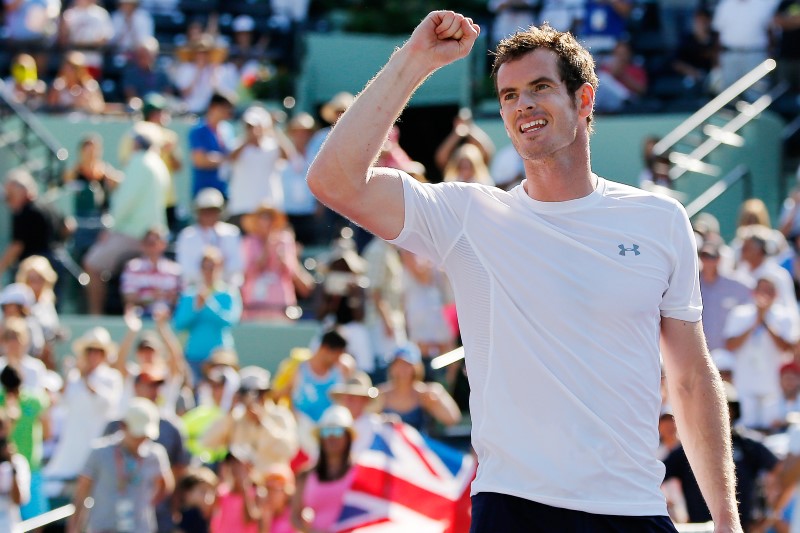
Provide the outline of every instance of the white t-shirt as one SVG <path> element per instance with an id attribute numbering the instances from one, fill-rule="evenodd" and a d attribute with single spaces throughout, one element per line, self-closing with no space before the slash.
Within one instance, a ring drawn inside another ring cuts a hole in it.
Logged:
<path id="1" fill-rule="evenodd" d="M 117 48 L 122 51 L 131 51 L 141 44 L 148 38 L 154 36 L 154 23 L 151 14 L 143 9 L 139 8 L 134 11 L 130 19 L 126 19 L 125 14 L 121 11 L 116 11 L 111 17 L 114 32 L 113 41 Z"/>
<path id="2" fill-rule="evenodd" d="M 40 392 L 44 391 L 44 385 L 47 373 L 47 369 L 42 361 L 29 355 L 24 355 L 20 361 L 19 369 L 22 382 L 21 388 L 25 389 Z M 6 356 L 0 356 L 0 372 L 8 365 L 8 360 Z"/>
<path id="3" fill-rule="evenodd" d="M 62 14 L 63 22 L 68 29 L 69 45 L 76 46 L 87 45 L 91 46 L 104 44 L 114 36 L 114 29 L 108 11 L 99 5 L 93 4 L 86 6 L 76 6 L 68 9 Z M 89 50 L 85 55 L 86 65 L 98 67 L 102 65 L 102 54 Z"/>
<path id="4" fill-rule="evenodd" d="M 666 504 L 660 489 L 665 467 L 655 458 L 659 442 L 657 424 L 661 405 L 659 347 L 661 316 L 697 322 L 702 311 L 694 237 L 686 213 L 677 201 L 599 178 L 597 189 L 586 197 L 564 202 L 540 202 L 530 198 L 521 185 L 508 192 L 476 184 L 450 183 L 424 186 L 403 173 L 406 224 L 395 243 L 442 265 L 454 289 L 471 388 L 472 442 L 478 456 L 479 469 L 471 491 L 504 493 L 558 507 L 594 513 L 625 515 L 667 515 Z"/>
<path id="5" fill-rule="evenodd" d="M 260 141 L 259 148 L 249 144 L 241 150 L 237 159 L 231 164 L 231 173 L 228 190 L 229 197 L 227 208 L 228 215 L 239 215 L 253 212 L 261 203 L 265 201 L 282 210 L 284 198 L 281 174 L 283 163 L 280 157 L 280 149 L 275 138 L 266 135 Z"/>

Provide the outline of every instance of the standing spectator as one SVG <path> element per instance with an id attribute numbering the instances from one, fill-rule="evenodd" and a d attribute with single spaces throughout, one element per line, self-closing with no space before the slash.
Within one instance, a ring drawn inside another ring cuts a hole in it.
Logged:
<path id="1" fill-rule="evenodd" d="M 585 46 L 595 55 L 607 53 L 613 50 L 618 41 L 626 37 L 628 21 L 634 9 L 634 2 L 627 0 L 585 0 L 581 28 L 577 35 Z"/>
<path id="2" fill-rule="evenodd" d="M 210 187 L 219 190 L 224 196 L 227 192 L 227 183 L 221 174 L 221 168 L 227 157 L 233 142 L 233 133 L 230 125 L 226 122 L 231 116 L 234 106 L 233 100 L 221 93 L 215 92 L 210 98 L 205 117 L 189 132 L 189 144 L 191 152 L 192 170 L 192 181 L 191 192 L 194 199 L 202 189 Z"/>
<path id="3" fill-rule="evenodd" d="M 311 160 L 307 151 L 312 137 L 316 129 L 316 123 L 309 113 L 301 112 L 294 116 L 287 124 L 286 133 L 294 148 L 290 154 L 288 162 L 283 168 L 281 173 L 284 198 L 284 209 L 295 232 L 297 241 L 305 245 L 315 244 L 317 240 L 317 215 L 319 207 L 316 199 L 310 191 L 306 181 L 306 176 Z"/>
<path id="4" fill-rule="evenodd" d="M 238 450 L 246 449 L 250 450 L 249 459 L 252 463 L 255 475 L 262 479 L 272 465 L 279 464 L 288 465 L 298 451 L 297 432 L 297 425 L 294 417 L 289 409 L 274 402 L 271 396 L 270 373 L 261 367 L 251 366 L 243 368 L 240 372 L 241 377 L 238 404 L 230 412 L 208 429 L 203 439 L 203 445 L 207 448 L 214 449 L 222 447 L 234 453 Z"/>
<path id="5" fill-rule="evenodd" d="M 265 504 L 264 499 L 265 494 L 254 471 L 253 458 L 249 447 L 240 445 L 234 448 L 225 458 L 220 467 L 222 479 L 217 488 L 215 507 L 210 523 L 210 533 L 224 533 L 234 531 L 238 533 L 257 533 L 261 530 L 262 508 Z"/>
<path id="6" fill-rule="evenodd" d="M 21 376 L 23 388 L 38 393 L 44 391 L 47 370 L 42 361 L 33 357 L 29 354 L 30 340 L 29 330 L 24 320 L 18 317 L 9 317 L 2 323 L 2 350 L 3 354 L 0 358 L 0 367 L 13 366 Z"/>
<path id="7" fill-rule="evenodd" d="M 103 141 L 100 135 L 93 133 L 83 137 L 78 144 L 78 159 L 74 166 L 64 171 L 63 182 L 66 188 L 74 193 L 73 215 L 76 222 L 76 228 L 72 238 L 72 253 L 79 261 L 96 241 L 108 222 L 106 217 L 112 192 L 125 177 L 103 158 Z"/>
<path id="8" fill-rule="evenodd" d="M 212 513 L 214 509 L 216 491 L 218 484 L 218 478 L 213 471 L 205 467 L 190 467 L 185 475 L 179 479 L 176 486 L 175 499 L 180 516 L 180 520 L 176 526 L 176 531 L 180 533 L 209 533 L 209 527 Z"/>
<path id="9" fill-rule="evenodd" d="M 734 307 L 752 302 L 752 292 L 747 286 L 735 279 L 720 272 L 720 243 L 713 239 L 708 239 L 700 248 L 698 252 L 701 266 L 700 277 L 700 286 L 703 297 L 703 328 L 709 350 L 723 349 L 725 344 L 723 331 L 728 315 Z"/>
<path id="10" fill-rule="evenodd" d="M 718 33 L 721 50 L 719 60 L 721 80 L 720 90 L 724 90 L 755 67 L 767 59 L 770 40 L 770 30 L 777 5 L 777 0 L 721 0 L 715 7 L 711 27 Z"/>
<path id="11" fill-rule="evenodd" d="M 175 70 L 174 83 L 179 91 L 187 111 L 196 114 L 201 114 L 210 106 L 215 103 L 214 94 L 232 94 L 236 92 L 239 82 L 235 66 L 225 61 L 227 54 L 227 48 L 216 41 L 212 35 L 204 34 L 197 43 L 190 43 L 188 47 L 178 51 L 178 58 L 180 62 Z"/>
<path id="12" fill-rule="evenodd" d="M 102 74 L 102 53 L 98 50 L 108 44 L 115 34 L 110 15 L 106 9 L 97 4 L 97 0 L 74 0 L 73 4 L 63 12 L 59 32 L 59 41 L 62 46 L 67 48 L 88 49 L 84 52 L 86 65 L 93 78 L 100 79 Z"/>
<path id="13" fill-rule="evenodd" d="M 92 440 L 102 435 L 105 425 L 119 415 L 118 411 L 123 384 L 120 374 L 108 365 L 108 361 L 116 356 L 117 345 L 113 342 L 106 328 L 96 327 L 89 330 L 73 342 L 73 350 L 76 360 L 76 366 L 67 372 L 62 400 L 62 404 L 65 412 L 59 441 L 52 457 L 45 467 L 43 474 L 50 484 L 48 495 L 53 496 L 60 492 L 62 483 L 74 479 L 79 473 L 90 452 Z"/>
<path id="14" fill-rule="evenodd" d="M 90 531 L 106 531 L 152 533 L 157 531 L 155 504 L 174 490 L 174 479 L 169 468 L 169 462 L 164 448 L 155 442 L 159 435 L 159 417 L 157 409 L 153 403 L 143 398 L 137 398 L 126 411 L 120 432 L 101 441 L 91 449 L 91 453 L 81 469 L 73 500 L 77 512 L 68 520 L 67 533 L 80 533 L 88 513 L 88 527 Z M 94 500 L 94 505 L 87 509 L 85 502 L 89 496 Z"/>
<path id="15" fill-rule="evenodd" d="M 112 44 L 117 52 L 121 52 L 129 55 L 148 40 L 154 38 L 154 26 L 153 19 L 150 13 L 140 7 L 139 0 L 119 0 L 118 8 L 111 17 L 113 31 Z"/>
<path id="16" fill-rule="evenodd" d="M 11 241 L 0 258 L 0 277 L 10 268 L 17 266 L 17 262 L 33 255 L 45 256 L 57 271 L 56 251 L 65 235 L 64 219 L 51 208 L 38 201 L 38 186 L 30 173 L 22 169 L 13 169 L 6 174 L 4 186 L 5 202 L 12 214 L 11 223 Z"/>
<path id="17" fill-rule="evenodd" d="M 31 390 L 22 388 L 22 375 L 13 365 L 7 365 L 0 373 L 0 384 L 2 388 L 0 395 L 0 406 L 13 417 L 13 428 L 8 438 L 16 450 L 25 458 L 30 470 L 30 500 L 21 507 L 22 520 L 26 520 L 47 512 L 49 508 L 45 495 L 41 473 L 43 446 L 43 435 L 46 430 L 46 412 L 49 406 L 49 399 L 44 390 Z"/>
<path id="18" fill-rule="evenodd" d="M 315 432 L 320 451 L 319 459 L 314 467 L 298 475 L 295 495 L 292 502 L 292 524 L 298 531 L 329 531 L 335 524 L 342 510 L 343 504 L 343 496 L 352 483 L 354 472 L 352 467 L 351 448 L 355 438 L 352 416 L 347 408 L 335 404 L 327 409 L 320 419 Z"/>
<path id="19" fill-rule="evenodd" d="M 684 77 L 684 82 L 688 83 L 690 87 L 698 87 L 705 91 L 709 89 L 708 84 L 708 77 L 710 73 L 718 64 L 719 49 L 716 32 L 712 31 L 711 24 L 711 14 L 704 9 L 697 9 L 693 16 L 691 30 L 681 37 L 672 65 L 673 69 Z"/>
<path id="20" fill-rule="evenodd" d="M 15 451 L 11 442 L 11 438 L 13 422 L 6 410 L 0 409 L 0 530 L 14 532 L 19 529 L 21 521 L 20 506 L 26 504 L 30 497 L 30 471 L 28 463 L 23 455 Z"/>
<path id="21" fill-rule="evenodd" d="M 234 340 L 231 331 L 233 325 L 237 324 L 241 316 L 242 307 L 239 289 L 224 282 L 222 277 L 223 259 L 218 249 L 208 246 L 203 252 L 200 266 L 202 277 L 200 282 L 186 289 L 180 296 L 174 316 L 175 329 L 189 331 L 185 349 L 187 362 L 192 369 L 195 379 L 200 378 L 202 364 L 216 347 L 234 348 Z"/>
<path id="22" fill-rule="evenodd" d="M 229 184 L 229 194 L 227 210 L 232 223 L 237 224 L 242 215 L 252 212 L 261 204 L 265 202 L 282 210 L 284 201 L 284 195 L 280 172 L 289 151 L 293 150 L 280 132 L 274 127 L 272 119 L 268 111 L 260 106 L 252 106 L 246 110 L 242 117 L 244 128 L 244 137 L 236 148 L 232 150 L 228 157 L 231 164 L 231 174 Z"/>
<path id="23" fill-rule="evenodd" d="M 30 307 L 30 315 L 40 324 L 44 337 L 45 346 L 42 355 L 42 360 L 47 364 L 53 363 L 52 358 L 55 343 L 62 334 L 58 313 L 55 305 L 56 301 L 54 289 L 59 277 L 46 258 L 41 256 L 31 256 L 20 263 L 15 282 L 27 285 L 33 292 L 34 302 Z"/>
<path id="24" fill-rule="evenodd" d="M 170 181 L 166 203 L 166 215 L 169 230 L 174 233 L 178 231 L 182 222 L 177 211 L 178 199 L 176 187 L 176 175 L 183 167 L 183 157 L 177 132 L 166 127 L 171 120 L 167 107 L 166 100 L 160 91 L 156 93 L 150 92 L 143 97 L 142 116 L 143 121 L 154 124 L 161 128 L 162 142 L 160 154 L 166 166 L 170 176 Z"/>
<path id="25" fill-rule="evenodd" d="M 45 347 L 45 340 L 43 331 L 41 325 L 35 317 L 31 315 L 31 307 L 35 303 L 35 299 L 32 289 L 25 284 L 17 283 L 12 283 L 3 288 L 0 292 L 0 309 L 5 320 L 16 318 L 21 319 L 27 328 L 29 343 L 27 347 L 32 355 L 37 358 L 41 358 Z"/>
<path id="26" fill-rule="evenodd" d="M 443 181 L 447 182 L 458 181 L 470 183 L 479 183 L 485 185 L 494 185 L 494 181 L 490 175 L 488 169 L 479 149 L 474 144 L 464 144 L 453 151 L 444 168 Z"/>
<path id="27" fill-rule="evenodd" d="M 177 239 L 176 246 L 176 259 L 180 266 L 184 285 L 188 286 L 201 280 L 200 261 L 206 247 L 211 246 L 217 248 L 222 255 L 223 267 L 223 279 L 232 285 L 240 286 L 243 278 L 244 263 L 242 254 L 240 229 L 233 225 L 220 220 L 225 202 L 221 193 L 213 188 L 205 188 L 198 193 L 194 202 L 196 218 L 196 223 L 182 230 Z"/>
<path id="28" fill-rule="evenodd" d="M 121 290 L 126 307 L 134 306 L 140 308 L 144 317 L 152 317 L 155 309 L 159 306 L 166 306 L 170 310 L 174 309 L 181 289 L 181 271 L 178 263 L 167 258 L 164 254 L 168 246 L 166 228 L 155 226 L 146 232 L 141 242 L 142 255 L 127 262 L 123 270 L 121 280 Z"/>
<path id="29" fill-rule="evenodd" d="M 256 75 L 260 69 L 267 68 L 262 59 L 266 54 L 266 47 L 270 37 L 266 35 L 257 41 L 255 39 L 255 21 L 250 15 L 242 14 L 233 19 L 231 26 L 233 42 L 230 48 L 230 55 L 236 68 L 239 79 L 244 83 L 248 76 Z"/>
<path id="30" fill-rule="evenodd" d="M 162 140 L 160 128 L 154 125 L 140 122 L 135 125 L 132 133 L 134 152 L 125 169 L 126 177 L 115 191 L 111 199 L 109 212 L 113 220 L 113 226 L 101 236 L 96 244 L 89 249 L 83 261 L 84 268 L 91 278 L 87 287 L 88 310 L 90 314 L 101 314 L 104 309 L 107 287 L 105 281 L 118 274 L 126 262 L 140 253 L 141 240 L 150 228 L 156 225 L 166 227 L 165 203 L 169 182 L 169 173 L 159 153 Z"/>
<path id="31" fill-rule="evenodd" d="M 138 43 L 132 51 L 132 58 L 125 65 L 122 70 L 122 91 L 127 102 L 136 97 L 144 99 L 148 94 L 173 94 L 174 89 L 167 73 L 157 61 L 160 48 L 158 40 L 154 37 L 149 37 Z M 143 113 L 147 119 L 144 108 Z"/>
<path id="32" fill-rule="evenodd" d="M 753 294 L 753 303 L 735 307 L 728 316 L 723 333 L 726 340 L 725 347 L 734 354 L 736 360 L 733 376 L 741 407 L 741 423 L 748 428 L 768 429 L 779 416 L 779 408 L 781 393 L 779 372 L 785 354 L 799 338 L 792 315 L 777 302 L 777 283 L 770 278 L 762 276 L 757 282 Z"/>
<path id="33" fill-rule="evenodd" d="M 99 114 L 103 112 L 106 106 L 103 94 L 98 82 L 91 74 L 87 65 L 85 53 L 71 50 L 64 55 L 60 69 L 47 95 L 47 105 L 50 110 L 62 112 L 69 111 L 79 111 L 91 114 Z"/>

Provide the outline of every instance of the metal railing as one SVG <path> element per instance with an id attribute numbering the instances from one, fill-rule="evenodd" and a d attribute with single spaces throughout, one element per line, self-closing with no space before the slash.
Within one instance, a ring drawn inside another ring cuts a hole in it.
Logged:
<path id="1" fill-rule="evenodd" d="M 725 176 L 715 183 L 690 203 L 685 208 L 689 217 L 693 217 L 702 211 L 715 200 L 727 191 L 735 184 L 742 180 L 744 185 L 743 196 L 743 200 L 752 197 L 752 176 L 749 169 L 746 165 L 741 164 L 736 167 Z"/>
<path id="2" fill-rule="evenodd" d="M 17 531 L 24 533 L 35 530 L 60 521 L 70 517 L 75 513 L 76 509 L 73 504 L 68 504 L 24 521 L 19 526 Z"/>

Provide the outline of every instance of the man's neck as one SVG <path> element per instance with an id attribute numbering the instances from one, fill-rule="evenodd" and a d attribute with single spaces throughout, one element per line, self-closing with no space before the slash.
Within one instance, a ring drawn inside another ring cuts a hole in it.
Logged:
<path id="1" fill-rule="evenodd" d="M 596 189 L 598 178 L 591 172 L 588 141 L 584 144 L 577 141 L 570 146 L 541 160 L 524 160 L 526 180 L 524 187 L 527 194 L 534 200 L 545 202 L 562 202 L 582 198 L 589 195 Z"/>
<path id="2" fill-rule="evenodd" d="M 712 283 L 716 282 L 719 278 L 719 272 L 715 269 L 705 268 L 700 271 L 701 279 L 706 283 Z"/>

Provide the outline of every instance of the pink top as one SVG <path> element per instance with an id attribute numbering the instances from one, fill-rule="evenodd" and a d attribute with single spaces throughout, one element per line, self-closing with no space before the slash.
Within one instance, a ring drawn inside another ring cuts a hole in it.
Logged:
<path id="1" fill-rule="evenodd" d="M 267 243 L 261 238 L 249 234 L 242 241 L 242 248 L 245 265 L 244 280 L 241 292 L 243 303 L 243 321 L 261 318 L 286 318 L 285 308 L 297 303 L 293 280 L 293 272 L 297 265 L 297 252 L 294 237 L 290 231 L 279 231 L 272 235 Z"/>
<path id="2" fill-rule="evenodd" d="M 245 522 L 245 516 L 244 499 L 242 494 L 232 492 L 229 486 L 222 484 L 218 490 L 216 508 L 210 522 L 210 533 L 259 533 L 259 521 Z M 255 497 L 255 488 L 251 486 L 252 496 Z"/>
<path id="3" fill-rule="evenodd" d="M 338 480 L 321 482 L 314 471 L 310 472 L 306 481 L 303 495 L 304 505 L 313 509 L 316 514 L 312 526 L 317 529 L 328 530 L 332 528 L 340 516 L 343 506 L 343 500 L 345 493 L 351 485 L 354 477 L 355 469 L 351 467 L 347 474 Z"/>
<path id="4" fill-rule="evenodd" d="M 287 507 L 284 512 L 274 518 L 269 529 L 269 533 L 296 533 L 296 530 L 292 527 L 290 518 L 291 510 Z"/>

